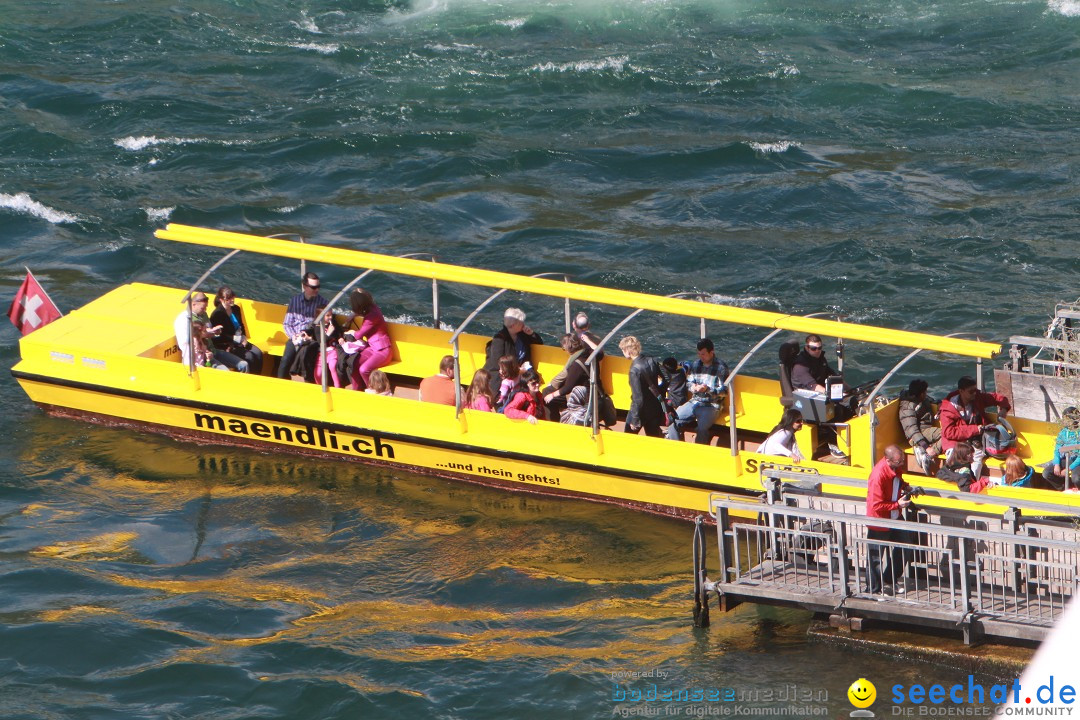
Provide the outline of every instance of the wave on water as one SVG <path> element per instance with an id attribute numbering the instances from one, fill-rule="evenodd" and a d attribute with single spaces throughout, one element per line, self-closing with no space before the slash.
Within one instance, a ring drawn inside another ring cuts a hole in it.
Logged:
<path id="1" fill-rule="evenodd" d="M 533 66 L 529 71 L 542 72 L 602 72 L 606 71 L 621 72 L 629 65 L 629 57 L 624 55 L 615 57 L 609 57 L 594 61 L 581 61 L 557 64 L 550 62 Z"/>
<path id="2" fill-rule="evenodd" d="M 712 293 L 707 296 L 707 302 L 712 304 L 723 305 L 752 309 L 761 309 L 761 306 L 766 305 L 774 307 L 778 310 L 782 307 L 780 302 L 774 299 L 762 296 L 734 296 Z"/>
<path id="3" fill-rule="evenodd" d="M 511 29 L 517 29 L 523 26 L 527 22 L 527 18 L 510 18 L 512 19 L 496 20 L 495 24 L 507 27 Z"/>
<path id="4" fill-rule="evenodd" d="M 1049 0 L 1048 5 L 1048 10 L 1067 17 L 1080 17 L 1080 0 Z"/>
<path id="5" fill-rule="evenodd" d="M 174 137 L 160 138 L 153 136 L 128 136 L 114 141 L 114 145 L 129 151 L 140 151 L 152 146 L 176 146 L 192 144 L 215 144 L 227 146 L 252 144 L 247 140 L 213 140 L 205 138 L 194 138 Z"/>
<path id="6" fill-rule="evenodd" d="M 79 222 L 82 218 L 76 215 L 59 211 L 32 199 L 27 193 L 7 194 L 0 193 L 0 208 L 5 208 L 43 219 L 53 224 L 72 223 Z"/>
<path id="7" fill-rule="evenodd" d="M 756 152 L 763 154 L 780 154 L 785 152 L 792 148 L 797 148 L 801 146 L 798 142 L 784 140 L 771 143 L 752 142 L 748 142 L 747 145 Z"/>

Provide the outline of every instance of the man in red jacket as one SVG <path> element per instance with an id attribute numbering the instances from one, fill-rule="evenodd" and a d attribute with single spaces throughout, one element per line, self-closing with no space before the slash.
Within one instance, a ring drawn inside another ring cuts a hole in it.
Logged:
<path id="1" fill-rule="evenodd" d="M 911 504 L 910 492 L 912 487 L 903 480 L 902 474 L 906 461 L 903 451 L 896 445 L 890 445 L 884 449 L 884 455 L 873 467 L 867 484 L 866 516 L 870 518 L 900 519 L 902 510 Z M 915 535 L 911 532 L 867 525 L 867 537 L 871 542 L 869 548 L 869 593 L 874 594 L 891 591 L 891 585 L 895 584 L 903 593 L 904 561 L 904 549 L 884 546 L 872 541 L 913 542 Z M 881 555 L 888 550 L 888 565 L 883 569 Z M 883 582 L 886 577 L 892 580 L 892 584 Z"/>
<path id="2" fill-rule="evenodd" d="M 950 393 L 941 403 L 939 416 L 942 433 L 941 445 L 947 459 L 958 442 L 969 442 L 974 448 L 973 461 L 971 465 L 973 476 L 976 480 L 982 475 L 983 461 L 986 455 L 983 445 L 983 432 L 993 427 L 985 413 L 987 407 L 997 406 L 999 418 L 1004 418 L 1012 407 L 1005 396 L 999 394 L 980 391 L 974 379 L 969 376 L 962 376 L 958 382 L 958 389 Z"/>

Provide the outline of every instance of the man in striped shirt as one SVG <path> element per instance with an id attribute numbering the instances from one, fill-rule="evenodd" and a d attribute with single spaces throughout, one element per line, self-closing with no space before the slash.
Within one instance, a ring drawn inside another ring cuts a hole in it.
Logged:
<path id="1" fill-rule="evenodd" d="M 302 292 L 294 296 L 289 302 L 283 324 L 284 329 L 289 341 L 285 346 L 277 377 L 284 379 L 289 377 L 289 372 L 295 358 L 297 350 L 304 338 L 304 331 L 311 325 L 320 311 L 328 305 L 327 300 L 319 294 L 320 282 L 318 275 L 312 272 L 306 272 L 302 279 Z"/>

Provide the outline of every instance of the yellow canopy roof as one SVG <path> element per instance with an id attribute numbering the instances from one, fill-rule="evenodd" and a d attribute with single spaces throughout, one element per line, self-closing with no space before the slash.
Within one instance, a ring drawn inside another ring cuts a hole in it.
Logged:
<path id="1" fill-rule="evenodd" d="M 990 358 L 1001 349 L 998 344 L 814 318 L 673 298 L 494 271 L 319 245 L 169 223 L 166 228 L 155 233 L 158 238 L 206 246 L 240 250 L 287 258 L 358 268 L 371 268 L 390 273 L 495 288 L 508 288 L 518 291 L 601 304 L 627 307 L 744 325 L 776 328 L 894 346 L 922 349 L 975 357 Z"/>

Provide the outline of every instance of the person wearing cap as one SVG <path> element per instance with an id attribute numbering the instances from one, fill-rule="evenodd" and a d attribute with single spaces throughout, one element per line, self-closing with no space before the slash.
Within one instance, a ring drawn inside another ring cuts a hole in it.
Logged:
<path id="1" fill-rule="evenodd" d="M 974 455 L 972 465 L 973 475 L 977 479 L 981 476 L 986 452 L 982 441 L 983 433 L 993 427 L 985 413 L 988 407 L 997 406 L 999 418 L 1004 418 L 1011 408 L 1009 401 L 1003 394 L 984 392 L 978 388 L 975 378 L 964 376 L 958 380 L 957 389 L 948 394 L 940 406 L 941 444 L 947 459 L 959 442 L 968 442 L 974 447 Z"/>
<path id="2" fill-rule="evenodd" d="M 211 339 L 217 336 L 221 331 L 221 326 L 211 326 L 207 315 L 208 299 L 207 295 L 201 291 L 190 295 L 190 311 L 186 305 L 174 320 L 174 332 L 183 363 L 189 370 L 193 367 L 191 361 L 191 327 L 193 322 L 202 323 L 205 335 Z M 241 362 L 244 368 L 240 371 L 247 372 L 247 363 L 242 360 L 230 355 L 238 369 Z M 217 351 L 214 358 L 221 364 L 227 365 L 217 358 Z M 230 354 L 221 351 L 222 356 Z"/>
<path id="3" fill-rule="evenodd" d="M 298 347 L 305 341 L 305 332 L 313 323 L 315 318 L 329 302 L 318 293 L 321 285 L 318 275 L 313 272 L 306 272 L 302 278 L 302 292 L 290 298 L 283 324 L 285 333 L 289 341 L 285 345 L 277 376 L 282 379 L 288 378 L 290 369 L 293 365 Z"/>
<path id="4" fill-rule="evenodd" d="M 910 382 L 908 389 L 899 395 L 899 419 L 906 437 L 915 454 L 918 464 L 927 475 L 932 475 L 932 463 L 941 451 L 941 428 L 934 426 L 935 414 L 932 402 L 928 395 L 928 383 L 922 379 L 915 379 Z"/>
<path id="5" fill-rule="evenodd" d="M 531 328 L 525 324 L 526 314 L 518 308 L 506 308 L 503 320 L 504 327 L 497 332 L 487 346 L 486 362 L 484 368 L 490 373 L 493 393 L 498 393 L 501 380 L 499 373 L 499 358 L 509 355 L 516 358 L 523 369 L 531 366 L 531 346 L 543 344 L 541 337 Z"/>
<path id="6" fill-rule="evenodd" d="M 1054 453 L 1052 461 L 1046 464 L 1042 474 L 1043 478 L 1050 487 L 1057 490 L 1080 487 L 1080 451 L 1062 449 L 1080 444 L 1080 411 L 1075 407 L 1069 407 L 1062 412 L 1061 421 L 1062 428 L 1055 440 Z"/>

